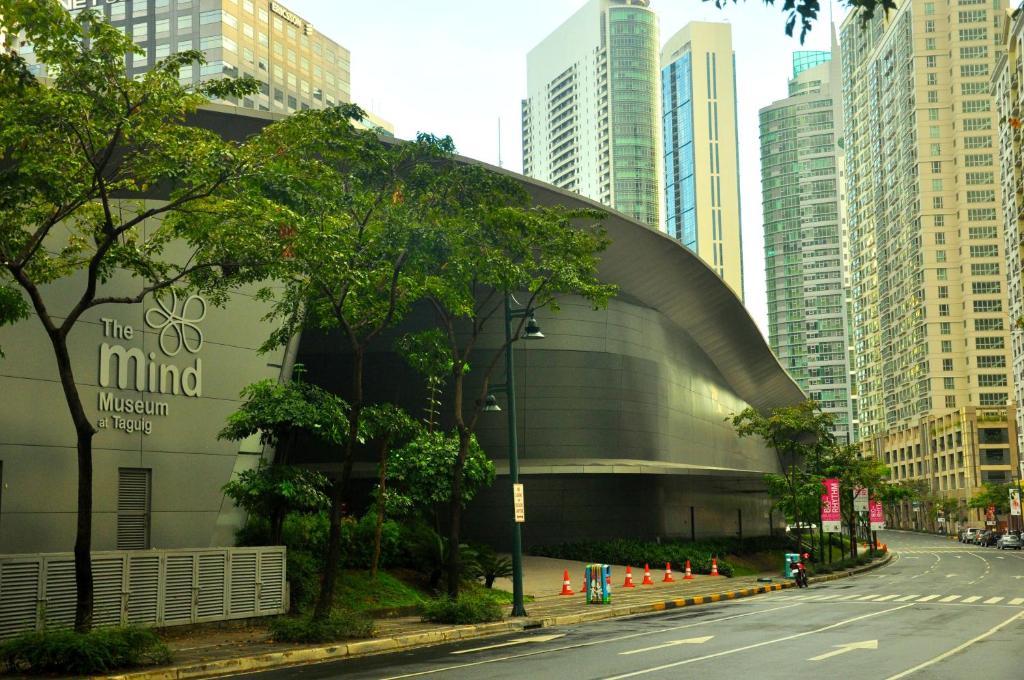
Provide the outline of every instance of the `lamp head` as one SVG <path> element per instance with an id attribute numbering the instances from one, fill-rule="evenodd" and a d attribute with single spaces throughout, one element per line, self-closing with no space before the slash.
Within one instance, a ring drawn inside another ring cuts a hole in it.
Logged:
<path id="1" fill-rule="evenodd" d="M 493 394 L 488 394 L 486 398 L 485 403 L 483 410 L 485 412 L 498 412 L 502 410 L 498 404 L 497 400 Z"/>
<path id="2" fill-rule="evenodd" d="M 535 316 L 531 313 L 529 317 L 522 337 L 530 339 L 542 339 L 545 337 L 540 328 L 536 320 Z"/>

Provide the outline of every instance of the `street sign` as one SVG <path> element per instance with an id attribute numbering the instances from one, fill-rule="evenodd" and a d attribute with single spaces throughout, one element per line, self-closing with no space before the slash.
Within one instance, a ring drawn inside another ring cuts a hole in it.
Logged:
<path id="1" fill-rule="evenodd" d="M 1021 506 L 1020 489 L 1009 489 L 1010 505 L 1010 515 L 1021 516 Z"/>
<path id="2" fill-rule="evenodd" d="M 869 510 L 870 530 L 874 531 L 881 530 L 885 528 L 884 510 L 881 502 L 876 500 L 871 500 L 869 503 Z"/>
<path id="3" fill-rule="evenodd" d="M 827 533 L 840 533 L 842 523 L 840 499 L 840 484 L 838 478 L 829 478 L 823 480 L 826 491 L 822 496 L 821 519 L 823 531 Z"/>
<path id="4" fill-rule="evenodd" d="M 515 522 L 520 523 L 525 523 L 525 513 L 524 490 L 523 484 L 517 483 L 513 485 L 513 490 L 514 512 Z"/>
<path id="5" fill-rule="evenodd" d="M 855 486 L 853 490 L 853 506 L 855 511 L 860 512 L 865 512 L 869 511 L 869 504 L 868 489 L 861 486 Z"/>

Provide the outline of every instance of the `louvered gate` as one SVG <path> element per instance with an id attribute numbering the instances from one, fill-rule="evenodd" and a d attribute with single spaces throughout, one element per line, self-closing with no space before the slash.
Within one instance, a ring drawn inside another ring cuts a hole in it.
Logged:
<path id="1" fill-rule="evenodd" d="M 98 625 L 133 624 L 147 626 L 166 626 L 286 613 L 285 547 L 276 547 L 93 552 L 94 595 L 94 619 Z M 73 624 L 75 596 L 73 553 L 0 556 L 0 639 L 30 630 L 69 627 Z"/>

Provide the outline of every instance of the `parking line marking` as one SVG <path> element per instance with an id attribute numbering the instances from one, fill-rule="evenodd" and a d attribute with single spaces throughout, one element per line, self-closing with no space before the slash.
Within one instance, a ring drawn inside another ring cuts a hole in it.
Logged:
<path id="1" fill-rule="evenodd" d="M 1001 596 L 996 596 L 998 597 L 993 597 L 988 599 L 984 601 L 984 604 L 995 604 L 999 602 L 1005 598 Z"/>

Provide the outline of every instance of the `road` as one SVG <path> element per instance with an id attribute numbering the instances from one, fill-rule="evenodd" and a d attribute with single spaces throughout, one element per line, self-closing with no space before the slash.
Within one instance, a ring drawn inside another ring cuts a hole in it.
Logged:
<path id="1" fill-rule="evenodd" d="M 542 679 L 697 678 L 712 677 L 761 679 L 802 677 L 868 680 L 911 677 L 932 680 L 984 677 L 992 680 L 1024 677 L 1024 553 L 964 545 L 947 539 L 901 532 L 885 532 L 881 538 L 895 554 L 890 565 L 859 576 L 825 583 L 803 590 L 789 589 L 746 599 L 624 619 L 541 630 L 344 661 L 243 675 L 253 680 L 355 678 L 477 678 Z"/>

